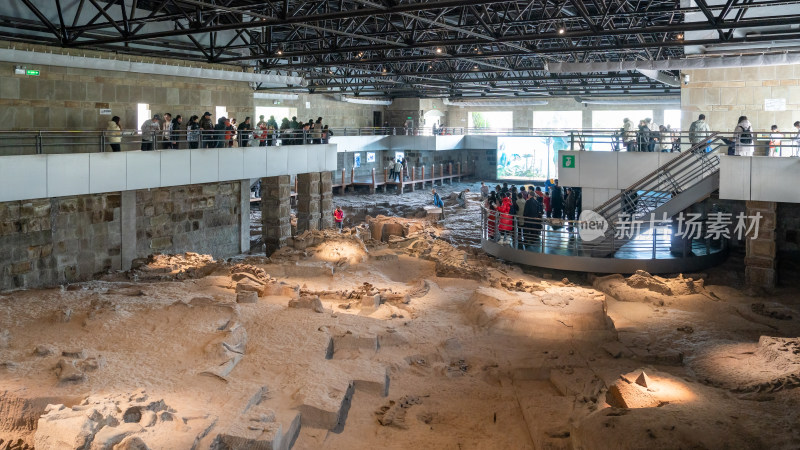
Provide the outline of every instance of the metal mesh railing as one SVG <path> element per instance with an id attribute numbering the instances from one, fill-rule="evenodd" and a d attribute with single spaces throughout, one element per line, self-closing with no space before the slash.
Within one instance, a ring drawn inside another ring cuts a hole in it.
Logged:
<path id="1" fill-rule="evenodd" d="M 672 259 L 682 257 L 709 255 L 727 249 L 727 240 L 721 239 L 686 237 L 674 238 L 675 231 L 672 224 L 659 224 L 640 233 L 632 232 L 633 238 L 618 238 L 615 230 L 610 239 L 596 243 L 586 242 L 581 238 L 580 231 L 583 222 L 579 220 L 566 220 L 541 217 L 522 217 L 482 208 L 481 213 L 481 240 L 496 242 L 516 249 L 546 254 L 570 256 L 596 257 L 600 254 L 626 259 Z M 703 230 L 707 227 L 706 222 L 702 222 Z"/>

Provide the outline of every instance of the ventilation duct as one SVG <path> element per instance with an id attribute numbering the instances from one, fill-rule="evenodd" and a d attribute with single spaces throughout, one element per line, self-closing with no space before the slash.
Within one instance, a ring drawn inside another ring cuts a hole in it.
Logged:
<path id="1" fill-rule="evenodd" d="M 50 53 L 44 53 L 11 49 L 0 49 L 0 60 L 17 64 L 32 64 L 50 66 L 116 71 L 180 77 L 188 77 L 217 80 L 250 82 L 274 85 L 295 85 L 302 86 L 307 83 L 302 77 L 262 74 L 190 67 L 147 63 L 110 59 L 74 56 Z"/>
<path id="2" fill-rule="evenodd" d="M 702 55 L 702 57 L 654 61 L 632 61 L 610 62 L 576 63 L 548 63 L 548 69 L 550 73 L 559 73 L 616 72 L 641 69 L 653 71 L 743 67 L 796 64 L 800 63 L 800 53 L 785 53 L 728 56 L 713 57 L 709 55 Z"/>
<path id="3" fill-rule="evenodd" d="M 376 105 L 387 106 L 391 105 L 393 101 L 390 99 L 375 99 L 359 98 L 342 96 L 340 100 L 344 102 L 356 104 L 371 105 Z"/>
<path id="4" fill-rule="evenodd" d="M 273 93 L 255 92 L 253 98 L 256 99 L 282 100 L 297 100 L 300 96 L 297 94 L 287 94 Z"/>
<path id="5" fill-rule="evenodd" d="M 466 100 L 452 101 L 446 98 L 443 101 L 445 105 L 452 106 L 470 106 L 485 107 L 500 106 L 504 107 L 509 106 L 511 107 L 516 106 L 540 106 L 549 104 L 547 100 L 531 100 L 521 99 L 516 101 L 512 100 Z"/>
<path id="6" fill-rule="evenodd" d="M 680 98 L 670 99 L 603 99 L 577 98 L 578 101 L 583 104 L 590 105 L 588 104 L 597 105 L 680 105 Z"/>
<path id="7" fill-rule="evenodd" d="M 647 77 L 651 79 L 673 87 L 680 87 L 680 81 L 678 77 L 670 75 L 660 71 L 643 69 L 638 69 L 638 72 Z"/>

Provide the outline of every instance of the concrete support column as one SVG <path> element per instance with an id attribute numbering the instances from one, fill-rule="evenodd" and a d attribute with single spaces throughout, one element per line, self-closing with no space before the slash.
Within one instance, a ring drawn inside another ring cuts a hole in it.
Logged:
<path id="1" fill-rule="evenodd" d="M 767 288 L 773 288 L 776 283 L 776 254 L 777 250 L 776 241 L 777 202 L 746 201 L 746 216 L 753 217 L 760 213 L 761 218 L 758 227 L 758 234 L 754 236 L 754 230 L 750 231 L 746 237 L 745 279 L 749 286 Z"/>
<path id="2" fill-rule="evenodd" d="M 320 229 L 320 172 L 297 174 L 297 233 L 299 234 L 305 231 Z"/>
<path id="3" fill-rule="evenodd" d="M 136 257 L 137 240 L 136 225 L 136 191 L 121 191 L 120 215 L 121 229 L 121 243 L 120 256 L 121 270 L 125 271 L 131 269 L 132 262 Z"/>
<path id="4" fill-rule="evenodd" d="M 291 235 L 290 210 L 290 193 L 291 187 L 289 174 L 271 177 L 262 178 L 262 195 L 261 199 L 263 240 L 265 244 L 265 251 L 268 256 L 280 248 L 286 245 L 287 240 Z"/>
<path id="5" fill-rule="evenodd" d="M 333 209 L 334 211 L 333 203 L 332 180 L 331 172 L 320 172 L 320 181 L 319 185 L 320 193 L 320 210 L 321 216 L 320 229 L 333 228 L 334 224 Z"/>
<path id="6" fill-rule="evenodd" d="M 250 250 L 250 180 L 249 179 L 242 179 L 240 182 L 240 197 L 239 201 L 240 221 L 240 247 L 239 251 L 243 253 L 251 251 Z"/>

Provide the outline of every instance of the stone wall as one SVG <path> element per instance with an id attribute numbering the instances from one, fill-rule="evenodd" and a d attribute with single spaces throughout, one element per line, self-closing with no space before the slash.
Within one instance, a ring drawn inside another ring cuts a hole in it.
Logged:
<path id="1" fill-rule="evenodd" d="M 701 113 L 706 115 L 707 121 L 712 130 L 732 132 L 737 124 L 738 116 L 746 115 L 753 125 L 753 130 L 768 132 L 773 124 L 777 125 L 782 132 L 794 132 L 793 124 L 800 115 L 800 65 L 769 66 L 716 69 L 699 69 L 682 71 L 690 76 L 690 84 L 682 86 L 681 93 L 682 125 L 687 131 L 690 124 Z M 765 111 L 765 99 L 786 99 L 786 111 Z"/>
<path id="2" fill-rule="evenodd" d="M 209 184 L 181 186 L 148 190 L 136 191 L 136 253 L 139 258 L 154 253 L 179 253 L 189 251 L 223 257 L 231 256 L 239 252 L 239 216 L 241 212 L 239 204 L 241 182 L 226 182 Z"/>
<path id="3" fill-rule="evenodd" d="M 119 193 L 92 195 L 0 203 L 0 290 L 26 287 L 49 286 L 89 278 L 94 274 L 120 267 L 121 235 L 120 211 L 121 197 Z"/>
<path id="4" fill-rule="evenodd" d="M 122 129 L 138 129 L 142 123 L 137 123 L 137 103 L 148 103 L 152 113 L 183 115 L 185 124 L 192 114 L 202 115 L 206 110 L 215 115 L 215 106 L 225 106 L 230 117 L 243 118 L 254 115 L 253 92 L 247 82 L 238 82 L 77 68 L 26 65 L 30 69 L 40 69 L 40 76 L 14 75 L 14 63 L 0 62 L 0 105 L 0 130 L 105 130 L 112 115 L 100 115 L 100 109 L 110 108 L 113 115 L 120 116 Z M 0 41 L 0 47 L 10 47 L 45 52 L 69 53 L 69 50 Z M 138 58 L 137 60 L 162 64 L 184 64 L 178 61 L 153 58 Z M 112 54 L 80 50 L 77 55 L 109 58 Z M 65 147 L 48 148 L 49 153 L 63 153 L 71 151 Z M 230 70 L 231 66 L 207 65 L 201 67 Z"/>
<path id="5" fill-rule="evenodd" d="M 382 117 L 385 117 L 385 106 L 365 105 L 342 102 L 327 94 L 299 94 L 299 98 L 295 100 L 281 100 L 279 105 L 274 105 L 274 100 L 254 99 L 254 107 L 279 107 L 296 108 L 297 119 L 301 122 L 306 122 L 310 119 L 316 119 L 322 115 L 324 125 L 337 128 L 343 127 L 356 128 L 373 127 L 373 112 L 381 112 Z M 276 117 L 278 124 L 280 124 L 282 117 Z M 253 117 L 253 123 L 257 123 L 258 117 Z"/>
<path id="6" fill-rule="evenodd" d="M 97 274 L 121 269 L 124 246 L 133 243 L 131 258 L 144 257 L 153 253 L 175 253 L 191 251 L 225 258 L 240 252 L 240 182 L 210 184 L 135 191 L 135 205 L 127 205 L 121 192 L 0 203 L 0 290 L 48 286 L 90 279 Z M 131 218 L 134 226 L 126 227 L 123 210 L 129 206 L 135 211 Z M 125 236 L 128 228 L 133 235 Z"/>

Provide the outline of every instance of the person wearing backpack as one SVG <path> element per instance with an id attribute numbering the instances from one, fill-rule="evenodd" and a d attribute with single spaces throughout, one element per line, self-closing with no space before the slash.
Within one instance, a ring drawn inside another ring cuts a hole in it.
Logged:
<path id="1" fill-rule="evenodd" d="M 735 154 L 739 156 L 753 156 L 754 148 L 754 134 L 752 130 L 752 125 L 746 116 L 740 116 L 738 122 L 738 123 L 734 131 Z"/>

